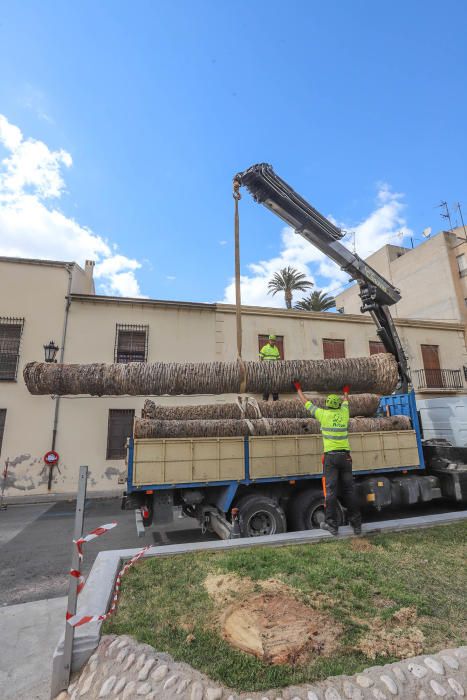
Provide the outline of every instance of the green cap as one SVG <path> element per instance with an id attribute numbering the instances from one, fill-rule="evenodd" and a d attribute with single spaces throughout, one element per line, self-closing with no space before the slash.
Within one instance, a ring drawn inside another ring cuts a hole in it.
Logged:
<path id="1" fill-rule="evenodd" d="M 341 405 L 341 398 L 337 395 L 333 394 L 329 394 L 326 400 L 326 407 L 328 408 L 335 409 L 339 409 Z"/>
<path id="2" fill-rule="evenodd" d="M 269 340 L 276 340 L 276 335 L 272 334 L 269 335 Z"/>

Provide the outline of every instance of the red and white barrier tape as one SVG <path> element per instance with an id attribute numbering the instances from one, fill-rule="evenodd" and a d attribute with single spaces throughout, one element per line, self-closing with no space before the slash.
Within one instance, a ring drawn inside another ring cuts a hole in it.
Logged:
<path id="1" fill-rule="evenodd" d="M 82 537 L 77 540 L 73 540 L 77 547 L 80 560 L 83 558 L 83 553 L 82 548 L 85 543 L 91 541 L 97 537 L 102 535 L 117 526 L 117 522 L 113 522 L 108 524 L 103 525 L 97 528 L 84 537 Z"/>
<path id="2" fill-rule="evenodd" d="M 116 611 L 121 585 L 121 579 L 126 573 L 145 553 L 152 546 L 147 546 L 142 549 L 125 564 L 119 572 L 116 579 L 111 605 L 107 613 L 103 615 L 84 615 L 80 613 L 66 619 L 71 626 L 76 627 L 92 622 L 103 621 L 112 615 Z"/>
<path id="3" fill-rule="evenodd" d="M 83 561 L 83 545 L 88 542 L 102 535 L 117 526 L 117 522 L 113 522 L 101 526 L 95 529 L 85 536 L 73 541 L 73 543 L 77 545 L 79 560 Z M 71 569 L 68 574 L 78 580 L 77 589 L 77 595 L 81 592 L 85 584 L 85 580 L 80 571 L 76 569 Z M 66 613 L 66 621 L 73 617 L 68 610 Z"/>
<path id="4" fill-rule="evenodd" d="M 85 580 L 80 571 L 75 569 L 71 569 L 69 573 L 70 575 L 71 576 L 78 579 L 77 594 L 79 594 L 84 586 L 85 582 Z"/>

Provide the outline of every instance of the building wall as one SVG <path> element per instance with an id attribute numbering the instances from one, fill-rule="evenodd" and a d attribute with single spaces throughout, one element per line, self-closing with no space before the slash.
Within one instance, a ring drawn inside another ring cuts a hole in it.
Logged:
<path id="1" fill-rule="evenodd" d="M 25 317 L 18 382 L 0 382 L 0 408 L 7 408 L 6 426 L 0 457 L 2 465 L 9 459 L 10 473 L 5 494 L 9 497 L 46 494 L 48 470 L 43 467 L 43 456 L 51 445 L 55 400 L 29 395 L 22 380 L 22 368 L 27 361 L 43 359 L 43 344 L 52 338 L 60 346 L 69 274 L 63 266 L 6 265 L 5 270 L 0 269 L 0 315 Z M 65 362 L 112 362 L 114 358 L 116 324 L 141 324 L 149 326 L 148 361 L 228 361 L 236 358 L 235 308 L 227 305 L 178 303 L 120 299 L 72 294 L 64 358 Z M 54 469 L 53 494 L 75 492 L 79 465 L 87 464 L 90 471 L 89 492 L 96 494 L 122 492 L 125 473 L 124 459 L 106 459 L 109 408 L 141 410 L 145 397 L 62 397 L 60 401 L 56 448 L 60 456 L 59 471 Z M 285 359 L 317 359 L 323 357 L 322 339 L 345 339 L 346 357 L 369 356 L 369 341 L 377 339 L 374 325 L 369 316 L 353 316 L 330 313 L 314 313 L 250 307 L 243 307 L 243 358 L 254 361 L 258 355 L 258 335 L 273 333 L 284 336 Z M 442 366 L 459 369 L 467 363 L 462 323 L 398 320 L 397 325 L 412 368 L 422 368 L 420 343 L 439 345 Z M 235 396 L 160 397 L 156 400 L 163 404 L 204 403 L 234 400 Z"/>
<path id="2" fill-rule="evenodd" d="M 45 489 L 48 475 L 41 458 L 51 446 L 55 403 L 50 397 L 31 397 L 24 384 L 22 374 L 25 363 L 32 360 L 44 360 L 43 345 L 53 340 L 60 346 L 63 328 L 66 299 L 70 277 L 65 263 L 12 261 L 2 258 L 0 262 L 0 317 L 25 318 L 20 347 L 20 355 L 16 381 L 0 381 L 0 408 L 7 408 L 5 427 L 0 455 L 3 470 L 4 461 L 9 458 L 9 475 L 6 480 L 6 494 L 12 489 L 16 493 L 25 494 Z M 74 265 L 69 271 L 72 276 L 82 288 L 86 288 L 83 270 Z"/>
<path id="3" fill-rule="evenodd" d="M 444 320 L 467 321 L 467 306 L 463 298 L 467 298 L 467 277 L 460 278 L 455 257 L 465 251 L 467 260 L 467 244 L 461 241 L 453 234 L 442 232 L 413 249 L 387 245 L 367 258 L 367 262 L 379 272 L 390 282 L 401 291 L 402 300 L 390 309 L 394 317 Z M 337 309 L 343 308 L 345 313 L 360 313 L 360 301 L 357 284 L 336 296 Z"/>

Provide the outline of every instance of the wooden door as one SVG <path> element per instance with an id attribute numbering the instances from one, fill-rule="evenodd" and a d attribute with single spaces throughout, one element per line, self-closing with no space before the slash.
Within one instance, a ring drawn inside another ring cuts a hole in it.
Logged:
<path id="1" fill-rule="evenodd" d="M 443 386 L 442 375 L 439 358 L 439 346 L 435 345 L 421 345 L 422 358 L 425 372 L 426 386 L 429 388 L 442 388 Z"/>

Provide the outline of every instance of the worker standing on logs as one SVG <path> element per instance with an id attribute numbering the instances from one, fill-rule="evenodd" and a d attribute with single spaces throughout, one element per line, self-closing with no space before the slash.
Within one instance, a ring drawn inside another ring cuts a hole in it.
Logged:
<path id="1" fill-rule="evenodd" d="M 314 419 L 319 421 L 323 442 L 324 457 L 323 461 L 325 504 L 325 521 L 321 523 L 320 527 L 335 536 L 338 534 L 337 503 L 339 493 L 348 511 L 349 521 L 356 535 L 361 534 L 361 517 L 354 485 L 352 473 L 352 461 L 348 437 L 349 415 L 349 407 L 348 400 L 349 386 L 343 388 L 344 400 L 332 393 L 327 397 L 325 409 L 319 408 L 306 398 L 298 381 L 294 381 L 294 386 L 297 391 L 299 398 Z"/>
<path id="2" fill-rule="evenodd" d="M 279 349 L 276 344 L 276 335 L 272 334 L 269 337 L 269 341 L 260 349 L 259 353 L 259 357 L 261 361 L 276 361 L 280 360 L 280 353 Z M 263 400 L 268 401 L 270 392 L 266 389 L 263 393 Z M 277 401 L 279 398 L 279 394 L 273 392 L 272 395 L 273 401 Z"/>

